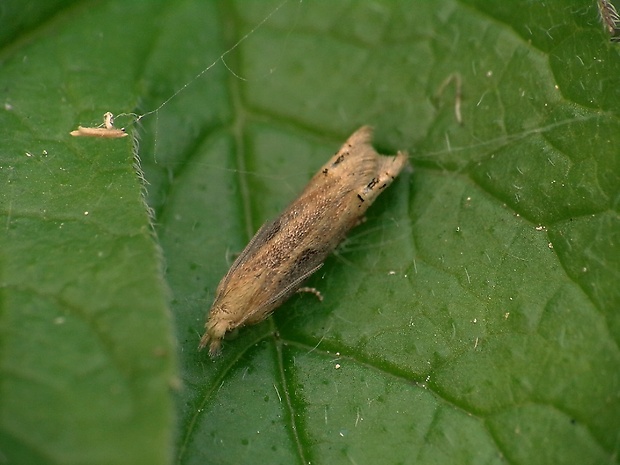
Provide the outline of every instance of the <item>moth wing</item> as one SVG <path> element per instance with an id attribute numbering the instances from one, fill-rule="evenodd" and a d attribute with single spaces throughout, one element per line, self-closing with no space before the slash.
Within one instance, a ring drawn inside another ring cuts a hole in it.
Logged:
<path id="1" fill-rule="evenodd" d="M 308 278 L 322 267 L 323 263 L 322 262 L 318 264 L 307 270 L 292 281 L 280 292 L 272 297 L 265 305 L 272 305 L 277 302 L 285 299 L 289 296 L 296 292 L 298 287 Z"/>
<path id="2" fill-rule="evenodd" d="M 266 242 L 273 238 L 280 228 L 280 222 L 278 218 L 262 225 L 231 266 L 229 270 L 221 281 L 216 292 L 217 295 L 224 289 L 225 289 L 231 277 L 237 269 L 247 261 L 252 255 L 263 247 Z"/>
<path id="3" fill-rule="evenodd" d="M 250 320 L 254 323 L 261 321 L 267 317 L 271 311 L 277 307 L 281 303 L 288 299 L 292 294 L 296 292 L 304 280 L 308 278 L 322 267 L 323 263 L 322 262 L 317 265 L 309 269 L 289 283 L 286 287 L 261 305 L 255 308 L 245 316 L 241 324 L 245 324 Z M 256 315 L 256 319 L 252 317 Z M 264 310 L 269 309 L 268 312 Z"/>

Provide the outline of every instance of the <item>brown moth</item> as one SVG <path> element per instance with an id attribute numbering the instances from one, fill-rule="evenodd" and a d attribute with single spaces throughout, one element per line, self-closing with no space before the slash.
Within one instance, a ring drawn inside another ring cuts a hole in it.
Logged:
<path id="1" fill-rule="evenodd" d="M 377 153 L 371 145 L 372 129 L 364 125 L 350 136 L 341 148 L 319 171 L 310 181 L 298 198 L 291 203 L 280 216 L 262 226 L 233 264 L 218 286 L 215 299 L 205 324 L 206 331 L 200 341 L 199 350 L 210 344 L 209 350 L 211 357 L 219 353 L 221 341 L 226 332 L 242 326 L 259 323 L 293 294 L 300 290 L 301 284 L 322 266 L 325 259 L 344 238 L 348 231 L 359 223 L 369 207 L 383 190 L 390 185 L 407 164 L 407 153 L 399 151 L 395 156 L 383 156 Z"/>

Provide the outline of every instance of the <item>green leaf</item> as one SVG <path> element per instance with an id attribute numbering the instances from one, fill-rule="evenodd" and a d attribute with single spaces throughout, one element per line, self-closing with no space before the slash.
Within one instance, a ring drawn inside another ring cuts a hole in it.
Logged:
<path id="1" fill-rule="evenodd" d="M 591 464 L 620 462 L 620 287 L 620 127 L 620 50 L 600 24 L 595 1 L 361 1 L 109 2 L 69 7 L 17 23 L 5 37 L 0 74 L 4 98 L 0 202 L 4 216 L 0 263 L 0 459 L 38 463 L 166 463 L 174 453 L 175 463 L 436 463 Z M 295 296 L 265 322 L 226 338 L 222 356 L 214 361 L 196 349 L 215 288 L 232 260 L 263 222 L 276 216 L 354 129 L 364 123 L 376 127 L 376 147 L 385 154 L 408 149 L 414 171 L 402 174 L 369 211 L 366 219 L 308 283 L 323 292 L 322 304 L 310 295 Z M 97 125 L 105 111 L 146 114 L 136 126 L 131 116 L 117 116 L 117 124 L 140 134 L 139 150 L 172 300 L 182 387 L 176 392 L 177 420 L 170 415 L 169 384 L 175 385 L 172 339 L 158 249 L 150 236 L 139 176 L 133 171 L 131 139 L 71 139 L 67 133 L 76 127 Z"/>
<path id="2" fill-rule="evenodd" d="M 97 125 L 105 111 L 136 104 L 137 94 L 129 85 L 140 72 L 142 56 L 153 38 L 135 30 L 129 35 L 117 34 L 123 27 L 118 21 L 120 10 L 134 18 L 134 28 L 147 29 L 149 7 L 108 3 L 81 9 L 58 10 L 56 17 L 48 17 L 35 29 L 4 45 L 0 75 L 2 94 L 0 156 L 2 230 L 0 239 L 0 463 L 49 464 L 166 464 L 172 455 L 173 407 L 170 391 L 175 382 L 176 351 L 158 247 L 154 239 L 142 192 L 142 184 L 133 167 L 132 138 L 98 140 L 73 138 L 68 133 L 78 125 Z M 18 24 L 20 11 L 3 4 L 4 23 Z"/>

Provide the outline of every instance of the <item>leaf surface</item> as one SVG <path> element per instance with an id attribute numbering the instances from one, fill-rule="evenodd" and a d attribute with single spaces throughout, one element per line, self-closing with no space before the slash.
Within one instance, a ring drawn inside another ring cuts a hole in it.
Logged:
<path id="1" fill-rule="evenodd" d="M 94 10 L 74 1 L 45 19 L 27 22 L 6 38 L 0 75 L 6 93 L 3 126 L 10 136 L 1 143 L 5 229 L 2 247 L 0 453 L 7 457 L 34 457 L 45 463 L 149 463 L 219 463 L 500 463 L 523 464 L 618 463 L 620 440 L 620 287 L 619 152 L 620 52 L 597 19 L 596 1 L 492 2 L 469 0 L 442 2 L 201 2 L 189 0 L 180 2 L 100 2 Z M 375 126 L 375 146 L 385 154 L 408 150 L 414 171 L 402 174 L 308 284 L 323 292 L 323 303 L 308 295 L 295 296 L 266 321 L 227 337 L 221 357 L 213 361 L 196 349 L 216 286 L 232 261 L 263 222 L 276 217 L 350 133 L 364 123 Z M 149 235 L 147 211 L 140 199 L 141 183 L 132 168 L 131 140 L 71 140 L 66 134 L 78 124 L 97 125 L 105 111 L 145 114 L 136 126 L 131 116 L 118 116 L 116 124 L 140 135 L 139 150 L 171 295 L 182 387 L 175 391 L 177 420 L 170 417 L 168 384 L 174 380 L 173 344 L 158 250 Z M 133 453 L 143 461 L 122 461 Z"/>

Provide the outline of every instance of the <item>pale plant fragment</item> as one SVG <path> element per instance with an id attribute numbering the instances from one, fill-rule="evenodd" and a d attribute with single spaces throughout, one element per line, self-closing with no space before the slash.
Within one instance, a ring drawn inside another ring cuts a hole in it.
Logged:
<path id="1" fill-rule="evenodd" d="M 110 112 L 106 112 L 103 119 L 104 121 L 99 127 L 86 127 L 78 126 L 78 129 L 70 132 L 71 136 L 78 137 L 113 138 L 119 138 L 126 137 L 128 134 L 124 128 L 114 128 L 114 115 Z"/>

